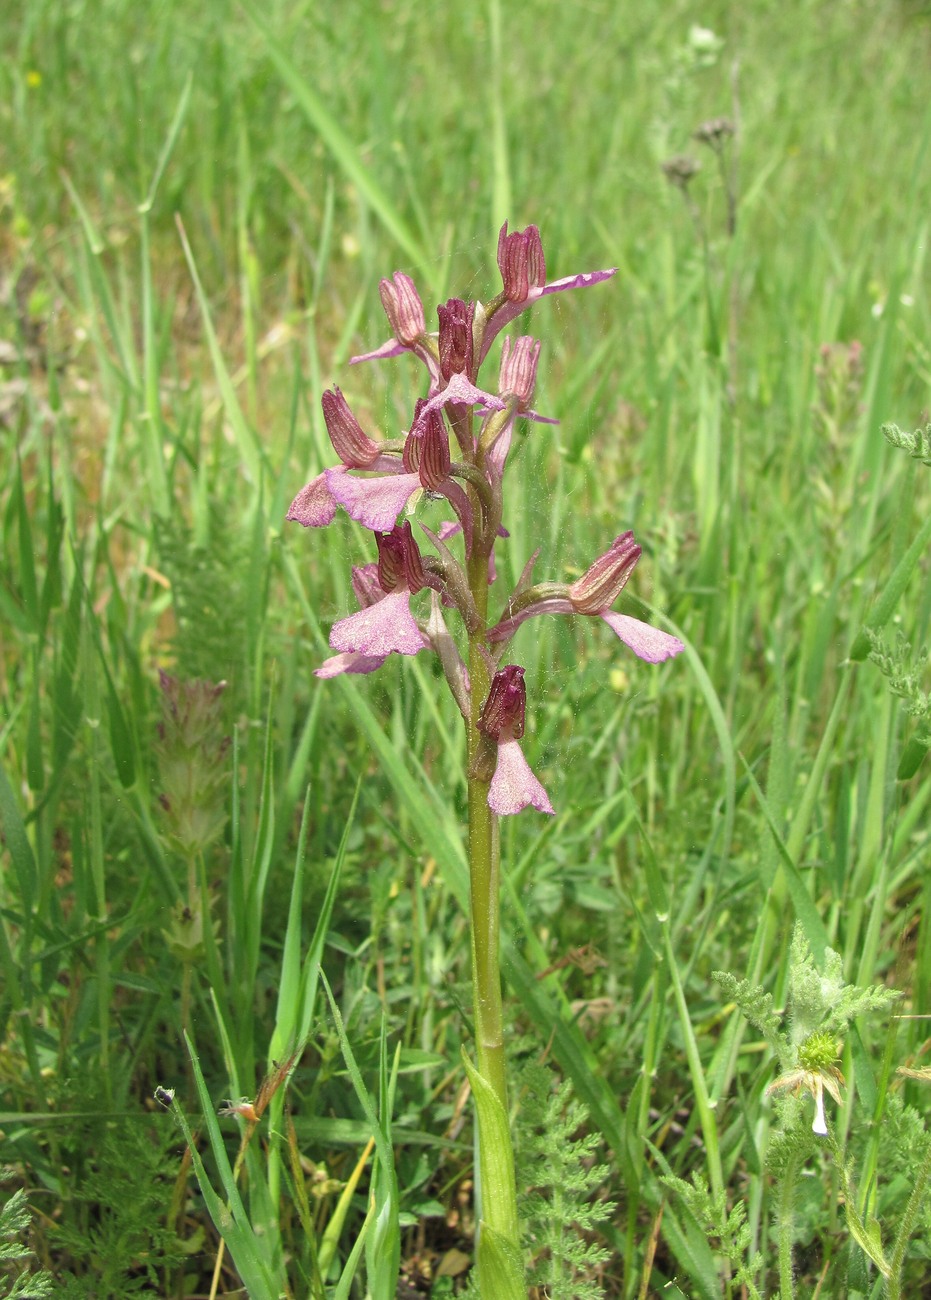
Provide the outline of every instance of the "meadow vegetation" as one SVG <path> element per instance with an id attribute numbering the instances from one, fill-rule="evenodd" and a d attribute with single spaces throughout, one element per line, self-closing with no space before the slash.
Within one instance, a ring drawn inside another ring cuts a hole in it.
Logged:
<path id="1" fill-rule="evenodd" d="M 0 766 L 0 1295 L 61 1296 L 445 1297 L 465 1291 L 474 1243 L 472 1118 L 460 1052 L 472 1039 L 464 848 L 466 775 L 458 715 L 432 660 L 396 656 L 375 676 L 316 680 L 330 625 L 350 612 L 349 565 L 371 557 L 371 535 L 347 518 L 311 537 L 284 517 L 294 493 L 332 460 L 319 398 L 338 383 L 365 427 L 398 437 L 422 388 L 410 357 L 348 371 L 348 358 L 387 337 L 377 281 L 402 268 L 427 303 L 497 293 L 497 229 L 539 225 L 550 275 L 618 266 L 610 283 L 552 300 L 525 324 L 543 344 L 535 406 L 561 423 L 519 427 L 499 580 L 513 586 L 532 551 L 564 582 L 629 527 L 645 550 L 625 609 L 659 620 L 686 643 L 683 656 L 650 668 L 582 619 L 538 620 L 514 640 L 530 700 L 524 750 L 556 810 L 504 819 L 503 959 L 520 1197 L 534 1297 L 930 1296 L 931 1042 L 931 702 L 931 442 L 921 431 L 931 406 L 929 14 L 899 0 L 617 3 L 225 0 L 13 0 L 0 8 Z"/>

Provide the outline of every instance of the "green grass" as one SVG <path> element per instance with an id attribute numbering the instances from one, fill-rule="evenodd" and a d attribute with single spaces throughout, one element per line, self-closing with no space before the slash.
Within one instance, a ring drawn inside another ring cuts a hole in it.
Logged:
<path id="1" fill-rule="evenodd" d="M 927 294 L 931 29 L 907 4 L 507 5 L 212 3 L 20 0 L 0 13 L 0 1019 L 0 1160 L 33 1209 L 32 1248 L 66 1295 L 87 1295 L 105 1258 L 114 1293 L 208 1294 L 224 1201 L 234 1202 L 217 1294 L 254 1279 L 252 1295 L 362 1296 L 364 1275 L 384 1289 L 395 1250 L 412 1278 L 453 1247 L 470 1255 L 472 1150 L 459 1050 L 471 1040 L 463 826 L 465 789 L 459 718 L 428 658 L 390 663 L 372 678 L 315 680 L 331 621 L 349 611 L 348 567 L 371 558 L 367 534 L 346 520 L 314 536 L 282 521 L 294 493 L 331 458 L 318 399 L 337 382 L 366 426 L 397 436 L 421 381 L 408 359 L 349 370 L 347 357 L 386 338 L 377 278 L 405 268 L 430 304 L 449 295 L 492 296 L 497 226 L 539 224 L 551 276 L 617 264 L 615 281 L 538 306 L 529 328 L 544 341 L 535 407 L 562 420 L 517 436 L 501 587 L 539 546 L 538 576 L 576 577 L 615 535 L 633 526 L 645 553 L 631 588 L 678 629 L 688 654 L 654 671 L 626 654 L 599 624 L 541 619 L 514 641 L 529 689 L 527 756 L 552 796 L 555 820 L 527 813 L 504 824 L 506 980 L 515 1036 L 548 1054 L 588 1110 L 614 1210 L 601 1282 L 608 1297 L 731 1295 L 717 1235 L 661 1176 L 699 1177 L 746 1213 L 760 1294 L 779 1295 L 778 1192 L 765 1158 L 784 1118 L 764 1091 L 779 1066 L 710 978 L 722 969 L 785 998 L 794 921 L 817 953 L 840 951 L 847 981 L 902 989 L 901 1016 L 862 1016 L 843 1048 L 844 1104 L 833 1109 L 837 1139 L 853 1160 L 858 1212 L 879 1219 L 888 1256 L 915 1177 L 903 1160 L 931 1106 L 927 1083 L 895 1073 L 924 1066 L 931 963 L 927 760 L 906 783 L 895 772 L 916 726 L 874 665 L 849 653 L 931 510 L 929 471 L 883 441 L 880 424 L 920 425 L 931 405 L 931 324 Z M 223 833 L 189 862 L 168 837 L 156 759 L 160 670 L 225 682 Z M 793 1203 L 797 1294 L 881 1295 L 844 1216 L 837 1163 L 808 1151 Z M 736 84 L 740 118 L 737 235 L 725 236 L 725 195 L 712 154 L 689 138 L 700 121 L 733 111 Z M 929 643 L 931 585 L 925 545 L 884 611 L 886 636 Z M 659 162 L 684 151 L 704 162 L 689 190 L 709 234 L 709 258 Z M 903 1295 L 923 1294 L 931 1237 L 921 1215 L 903 1263 Z M 269 1076 L 268 1112 L 250 1141 L 248 1118 L 206 1118 L 224 1098 L 253 1098 Z M 173 1086 L 203 1164 L 192 1169 L 180 1127 L 152 1095 Z M 706 67 L 683 55 L 693 23 L 725 42 Z M 113 1190 L 128 1166 L 148 1179 L 134 1213 Z M 204 933 L 185 956 L 183 907 L 194 904 Z M 378 1146 L 354 1191 L 339 1199 L 370 1137 Z M 319 955 L 339 1019 L 316 983 Z"/>

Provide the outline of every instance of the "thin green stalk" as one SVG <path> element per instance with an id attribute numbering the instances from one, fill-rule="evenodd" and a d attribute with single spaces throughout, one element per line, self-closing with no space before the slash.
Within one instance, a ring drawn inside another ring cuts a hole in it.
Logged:
<path id="1" fill-rule="evenodd" d="M 794 1295 L 792 1249 L 793 1210 L 797 1176 L 801 1158 L 800 1153 L 794 1153 L 789 1160 L 779 1188 L 778 1205 L 778 1248 L 780 1287 L 780 1300 L 793 1300 Z"/>
<path id="2" fill-rule="evenodd" d="M 106 881 L 103 823 L 98 752 L 102 707 L 94 648 L 89 625 L 85 625 L 84 635 L 85 685 L 85 718 L 87 726 L 88 762 L 88 789 L 86 811 L 89 839 L 88 851 L 93 887 L 93 918 L 95 922 L 106 923 L 107 917 Z M 98 984 L 98 1015 L 100 1070 L 105 1097 L 110 1101 L 112 1082 L 109 1067 L 110 1017 L 111 997 L 109 936 L 101 923 L 95 942 L 95 967 Z"/>
<path id="3" fill-rule="evenodd" d="M 509 1124 L 500 963 L 500 843 L 498 817 L 487 804 L 491 777 L 477 760 L 486 741 L 478 729 L 479 713 L 492 683 L 482 630 L 470 637 L 471 715 L 468 722 L 468 848 L 470 875 L 471 941 L 477 1073 L 468 1068 L 476 1109 L 481 1223 L 478 1252 L 479 1277 L 482 1293 L 508 1300 L 524 1296 L 513 1151 Z M 478 550 L 469 560 L 469 585 L 476 608 L 484 626 L 488 599 L 488 558 Z"/>
<path id="4" fill-rule="evenodd" d="M 706 1147 L 709 1178 L 713 1195 L 717 1197 L 724 1194 L 723 1172 L 716 1123 L 704 1076 L 699 1049 L 692 1026 L 686 998 L 672 946 L 667 922 L 662 928 L 667 967 L 672 984 L 683 1034 L 696 1105 Z"/>
<path id="5" fill-rule="evenodd" d="M 500 939 L 500 857 L 497 818 L 487 806 L 488 784 L 474 779 L 469 784 L 469 847 L 472 896 L 472 951 L 478 1068 L 491 1084 L 503 1106 L 507 1109 L 507 1094 L 503 1046 L 503 1020 L 499 957 Z"/>

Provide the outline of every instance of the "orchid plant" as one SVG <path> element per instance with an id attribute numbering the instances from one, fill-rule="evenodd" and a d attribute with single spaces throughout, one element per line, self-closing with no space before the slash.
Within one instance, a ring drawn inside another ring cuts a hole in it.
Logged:
<path id="1" fill-rule="evenodd" d="M 615 268 L 548 281 L 538 227 L 509 233 L 506 222 L 499 233 L 497 253 L 502 289 L 485 304 L 453 298 L 437 308 L 438 331 L 428 333 L 422 301 L 412 280 L 400 270 L 380 283 L 380 296 L 393 336 L 376 350 L 353 358 L 353 363 L 412 354 L 427 368 L 427 394 L 416 402 L 408 431 L 399 439 L 376 439 L 364 431 L 338 387 L 322 394 L 323 416 L 339 464 L 318 475 L 295 497 L 287 518 L 310 528 L 331 524 L 339 507 L 373 533 L 378 559 L 352 569 L 352 587 L 360 609 L 333 625 L 329 645 L 336 652 L 315 670 L 318 677 L 375 672 L 392 654 L 413 655 L 425 650 L 435 653 L 466 726 L 473 992 L 477 1061 L 465 1063 L 476 1103 L 480 1229 L 477 1256 L 480 1292 L 497 1300 L 525 1300 L 508 1108 L 499 955 L 499 818 L 530 808 L 552 815 L 551 799 L 525 760 L 519 744 L 525 728 L 526 691 L 522 666 L 506 660 L 519 625 L 543 613 L 599 617 L 639 658 L 657 664 L 683 651 L 679 639 L 643 621 L 611 610 L 642 554 L 631 531 L 623 532 L 574 583 L 534 582 L 535 551 L 496 615 L 489 615 L 489 592 L 496 580 L 495 547 L 505 537 L 504 475 L 517 419 L 555 424 L 531 408 L 541 344 L 529 336 L 503 340 L 496 391 L 480 386 L 479 374 L 500 331 L 539 299 L 554 293 L 596 285 L 614 276 Z M 421 491 L 448 504 L 450 518 L 434 531 L 419 522 L 420 538 L 401 516 Z M 461 625 L 457 637 L 448 625 L 454 611 Z"/>

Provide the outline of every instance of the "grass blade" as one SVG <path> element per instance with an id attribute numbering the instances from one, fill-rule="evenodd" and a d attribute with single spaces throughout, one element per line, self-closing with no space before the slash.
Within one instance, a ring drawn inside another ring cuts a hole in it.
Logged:
<path id="1" fill-rule="evenodd" d="M 250 0 L 240 0 L 240 6 L 265 40 L 270 55 L 281 77 L 341 168 L 363 196 L 384 227 L 410 258 L 432 290 L 436 289 L 434 263 L 423 248 L 408 224 L 362 160 L 355 146 L 314 89 L 305 81 L 274 34 L 270 25 Z"/>

